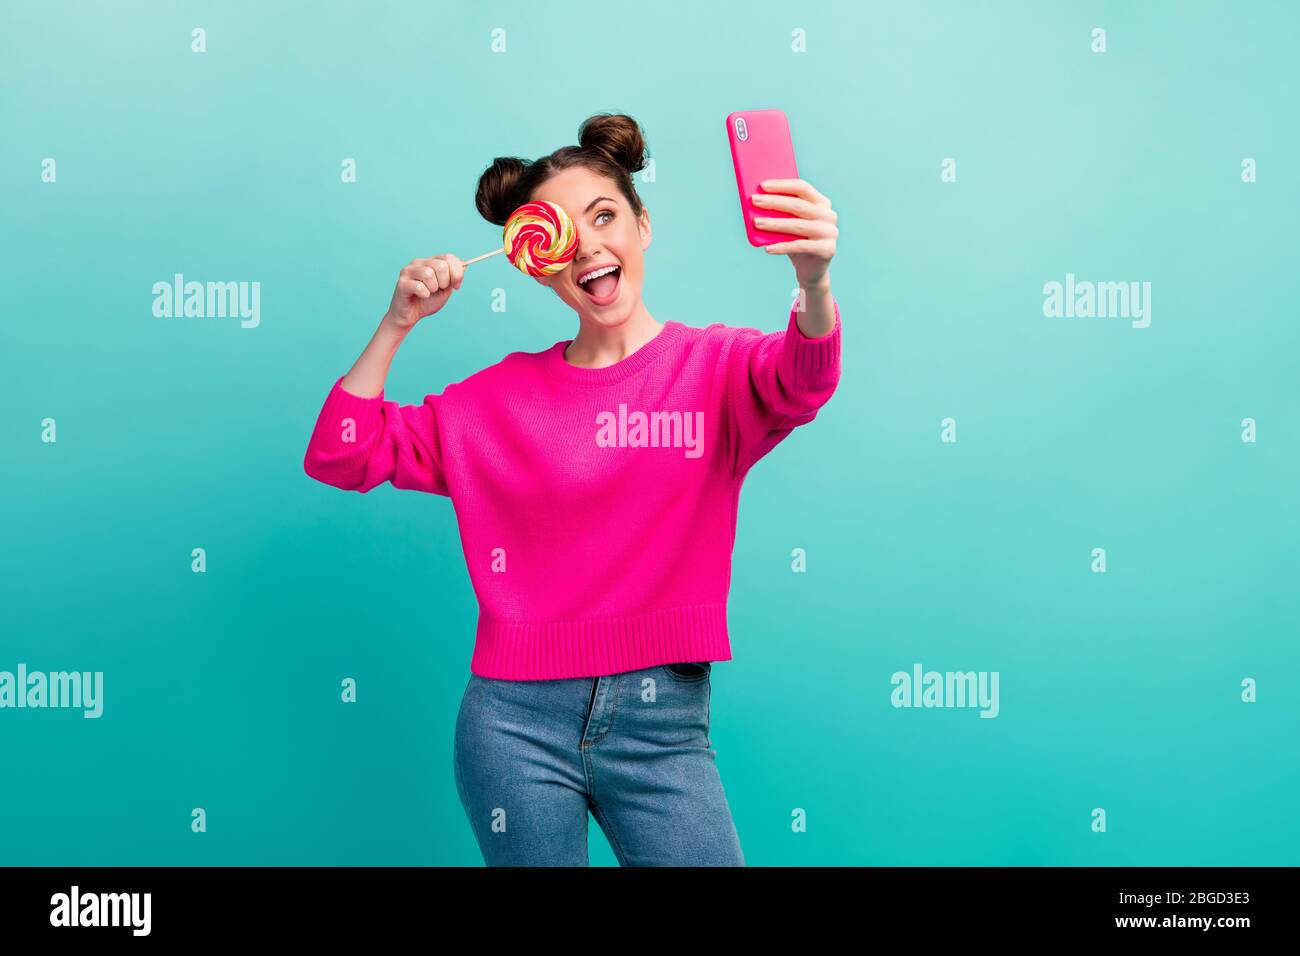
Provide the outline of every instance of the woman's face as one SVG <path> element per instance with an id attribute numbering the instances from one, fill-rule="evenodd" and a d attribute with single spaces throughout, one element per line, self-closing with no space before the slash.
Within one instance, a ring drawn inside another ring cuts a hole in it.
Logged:
<path id="1" fill-rule="evenodd" d="M 578 230 L 578 250 L 570 266 L 555 275 L 536 278 L 538 282 L 549 287 L 585 319 L 607 326 L 617 326 L 627 320 L 639 306 L 643 280 L 643 253 L 652 240 L 647 209 L 637 218 L 615 181 L 579 165 L 557 173 L 532 192 L 531 200 L 544 200 L 557 204 L 567 212 Z M 579 284 L 584 274 L 612 264 L 618 269 L 606 277 Z"/>

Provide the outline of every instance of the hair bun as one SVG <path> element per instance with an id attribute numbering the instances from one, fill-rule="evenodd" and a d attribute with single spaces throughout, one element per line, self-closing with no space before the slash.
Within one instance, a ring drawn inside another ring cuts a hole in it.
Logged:
<path id="1" fill-rule="evenodd" d="M 646 166 L 646 141 L 639 124 L 632 117 L 625 114 L 604 114 L 594 115 L 585 120 L 579 130 L 579 144 L 583 149 L 600 153 L 629 173 L 636 173 Z"/>
<path id="2" fill-rule="evenodd" d="M 488 221 L 504 227 L 509 216 L 521 203 L 517 198 L 520 182 L 530 163 L 517 157 L 497 157 L 481 175 L 478 184 L 475 202 L 479 213 Z"/>
<path id="3" fill-rule="evenodd" d="M 600 113 L 589 116 L 578 130 L 579 145 L 566 145 L 534 161 L 513 157 L 497 157 L 479 178 L 475 200 L 477 210 L 487 221 L 503 227 L 513 212 L 533 197 L 539 187 L 559 172 L 576 167 L 584 167 L 600 176 L 611 178 L 625 196 L 634 215 L 640 217 L 645 211 L 631 175 L 645 168 L 648 160 L 645 135 L 635 119 L 625 114 Z"/>

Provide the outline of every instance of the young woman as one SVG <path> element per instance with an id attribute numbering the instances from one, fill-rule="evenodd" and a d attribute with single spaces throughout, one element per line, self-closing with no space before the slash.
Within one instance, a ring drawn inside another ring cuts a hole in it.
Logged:
<path id="1" fill-rule="evenodd" d="M 498 157 L 479 179 L 476 202 L 481 215 L 498 226 L 524 201 L 546 200 L 564 207 L 579 230 L 576 259 L 560 274 L 538 279 L 576 312 L 577 335 L 538 352 L 517 352 L 412 406 L 383 399 L 383 386 L 395 352 L 418 321 L 442 308 L 463 282 L 464 264 L 452 254 L 414 260 L 402 269 L 389 308 L 365 351 L 328 393 L 305 455 L 306 474 L 331 486 L 365 493 L 381 483 L 450 497 L 480 610 L 469 678 L 455 729 L 454 776 L 460 798 L 487 865 L 587 865 L 588 811 L 595 816 L 622 865 L 745 865 L 709 737 L 712 662 L 731 659 L 726 613 L 739 493 L 748 469 L 828 401 L 840 378 L 840 321 L 827 274 L 838 234 L 830 202 L 803 179 L 773 181 L 756 203 L 792 214 L 779 228 L 799 238 L 766 247 L 768 253 L 789 255 L 801 291 L 781 332 L 655 320 L 641 298 L 651 223 L 630 177 L 646 162 L 643 134 L 631 116 L 601 114 L 582 123 L 578 142 L 534 162 Z M 705 307 L 726 313 L 727 295 L 720 288 Z M 702 248 L 695 267 L 708 272 L 711 255 Z"/>

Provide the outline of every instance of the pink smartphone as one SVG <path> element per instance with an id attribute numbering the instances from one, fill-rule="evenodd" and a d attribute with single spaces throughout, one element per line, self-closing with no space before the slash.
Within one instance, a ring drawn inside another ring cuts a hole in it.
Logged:
<path id="1" fill-rule="evenodd" d="M 752 194 L 761 194 L 760 182 L 770 179 L 799 178 L 788 121 L 785 112 L 777 109 L 732 112 L 726 119 L 727 131 L 739 193 L 744 223 L 749 242 L 756 247 L 805 237 L 754 228 L 752 219 L 756 216 L 775 218 L 791 218 L 791 214 L 780 210 L 754 206 L 750 198 Z"/>

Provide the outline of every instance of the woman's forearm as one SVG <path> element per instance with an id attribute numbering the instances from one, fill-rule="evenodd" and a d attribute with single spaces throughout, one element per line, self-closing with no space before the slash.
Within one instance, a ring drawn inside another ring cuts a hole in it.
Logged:
<path id="1" fill-rule="evenodd" d="M 809 338 L 820 338 L 830 333 L 834 327 L 834 304 L 830 288 L 829 275 L 821 281 L 804 289 L 805 307 L 797 316 L 796 321 L 801 332 Z"/>
<path id="2" fill-rule="evenodd" d="M 394 357 L 405 338 L 408 330 L 400 329 L 385 316 L 363 352 L 340 383 L 345 390 L 359 397 L 366 398 L 376 397 L 382 392 Z"/>

